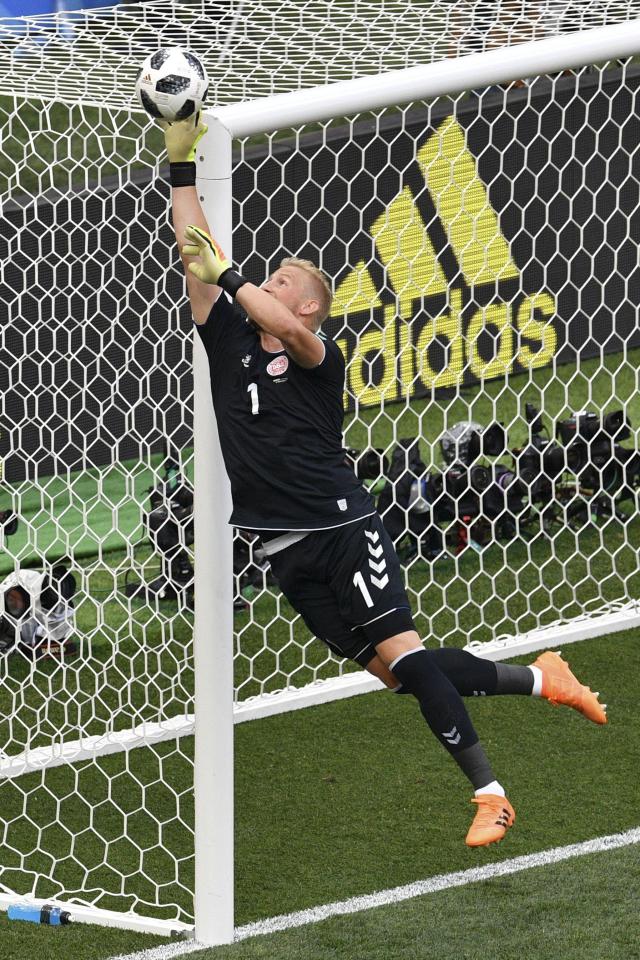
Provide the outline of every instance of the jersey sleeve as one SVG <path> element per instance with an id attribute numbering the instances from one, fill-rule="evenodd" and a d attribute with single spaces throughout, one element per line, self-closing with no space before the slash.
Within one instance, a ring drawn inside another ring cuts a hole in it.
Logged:
<path id="1" fill-rule="evenodd" d="M 235 340 L 242 335 L 246 322 L 244 315 L 236 310 L 225 292 L 221 292 L 218 298 L 213 305 L 207 319 L 204 324 L 196 325 L 199 334 L 210 359 L 227 355 L 233 348 Z"/>
<path id="2" fill-rule="evenodd" d="M 345 377 L 345 361 L 342 352 L 336 343 L 323 337 L 321 337 L 325 350 L 325 354 L 323 359 L 320 364 L 315 367 L 309 368 L 300 368 L 305 370 L 305 373 L 311 376 L 315 379 L 324 380 L 343 385 Z"/>

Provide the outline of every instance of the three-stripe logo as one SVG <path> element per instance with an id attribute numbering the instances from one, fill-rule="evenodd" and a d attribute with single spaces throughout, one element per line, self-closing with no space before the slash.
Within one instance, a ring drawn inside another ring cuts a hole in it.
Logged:
<path id="1" fill-rule="evenodd" d="M 347 359 L 346 405 L 353 395 L 364 406 L 420 394 L 422 388 L 453 387 L 472 380 L 500 378 L 518 368 L 531 369 L 548 365 L 555 353 L 559 342 L 555 324 L 558 303 L 548 291 L 527 289 L 480 172 L 478 158 L 469 150 L 466 131 L 453 114 L 442 121 L 418 146 L 408 181 L 367 227 L 367 251 L 337 284 L 331 314 L 357 329 L 355 344 L 347 336 L 335 339 Z M 378 356 L 380 372 L 373 376 L 370 353 Z"/>

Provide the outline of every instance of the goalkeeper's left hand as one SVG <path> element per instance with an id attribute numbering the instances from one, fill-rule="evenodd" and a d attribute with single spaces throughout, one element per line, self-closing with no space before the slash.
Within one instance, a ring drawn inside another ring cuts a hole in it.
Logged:
<path id="1" fill-rule="evenodd" d="M 189 271 L 203 282 L 211 284 L 218 284 L 221 276 L 231 268 L 231 264 L 226 258 L 222 250 L 214 239 L 205 231 L 193 225 L 189 225 L 185 228 L 184 235 L 191 242 L 182 246 L 182 253 L 187 256 L 200 256 L 200 263 L 190 262 L 188 266 Z"/>

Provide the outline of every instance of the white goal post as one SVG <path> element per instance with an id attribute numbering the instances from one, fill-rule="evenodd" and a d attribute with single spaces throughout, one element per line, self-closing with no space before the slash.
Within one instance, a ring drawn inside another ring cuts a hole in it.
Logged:
<path id="1" fill-rule="evenodd" d="M 197 157 L 198 189 L 211 229 L 239 268 L 260 283 L 286 254 L 309 256 L 335 280 L 335 305 L 326 327 L 347 358 L 346 441 L 359 468 L 363 451 L 376 447 L 412 481 L 410 500 L 402 499 L 381 458 L 368 483 L 405 524 L 397 538 L 419 629 L 430 642 L 462 645 L 496 660 L 640 625 L 636 452 L 640 409 L 628 385 L 640 339 L 638 323 L 640 217 L 637 100 L 640 83 L 640 20 L 625 21 L 456 57 L 456 26 L 435 61 L 291 91 L 212 107 Z M 377 689 L 378 682 L 329 656 L 282 599 L 255 544 L 232 539 L 228 485 L 217 447 L 206 358 L 191 324 L 167 215 L 168 190 L 158 183 L 160 141 L 152 124 L 116 99 L 106 107 L 89 94 L 69 104 L 66 122 L 77 124 L 84 144 L 69 141 L 67 180 L 57 179 L 59 105 L 44 78 L 30 103 L 24 59 L 15 58 L 12 103 L 2 102 L 2 149 L 17 165 L 4 194 L 0 299 L 8 312 L 0 360 L 5 366 L 4 495 L 20 526 L 14 535 L 2 518 L 4 570 L 29 566 L 47 569 L 62 558 L 76 574 L 76 656 L 51 648 L 47 659 L 22 648 L 0 654 L 0 817 L 9 864 L 0 889 L 0 909 L 17 898 L 69 904 L 79 920 L 195 937 L 204 944 L 229 943 L 233 936 L 233 724 Z M 504 446 L 477 458 L 487 485 L 467 500 L 472 464 L 456 475 L 441 460 L 439 437 L 458 422 L 503 423 Z M 176 538 L 171 564 L 160 568 L 148 526 L 148 484 L 162 487 L 158 503 Z M 584 411 L 599 421 L 587 444 L 556 442 L 556 430 Z M 186 520 L 172 519 L 175 473 L 193 493 L 194 554 Z M 155 788 L 171 796 L 178 841 L 165 843 L 154 809 Z M 130 566 L 144 585 L 160 571 L 173 595 L 124 590 Z M 619 443 L 599 422 L 619 407 L 631 430 Z M 103 802 L 118 826 L 104 835 L 87 808 Z M 147 823 L 128 830 L 135 813 L 123 784 L 141 793 Z M 548 442 L 524 418 L 530 399 L 549 432 Z M 398 449 L 406 437 L 419 444 L 420 468 Z M 565 458 L 548 485 L 538 485 L 554 455 Z M 32 862 L 33 832 L 49 873 Z M 191 6 L 173 6 L 188 22 Z"/>

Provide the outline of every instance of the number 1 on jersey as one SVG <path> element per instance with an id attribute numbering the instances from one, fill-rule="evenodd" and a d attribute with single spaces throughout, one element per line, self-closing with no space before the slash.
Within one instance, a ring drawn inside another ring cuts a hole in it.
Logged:
<path id="1" fill-rule="evenodd" d="M 354 574 L 353 580 L 354 586 L 359 587 L 368 608 L 373 607 L 374 603 L 366 585 L 362 572 L 359 571 Z"/>
<path id="2" fill-rule="evenodd" d="M 250 383 L 247 388 L 247 389 L 251 396 L 251 411 L 254 416 L 259 413 L 259 409 L 258 387 L 257 383 Z"/>

